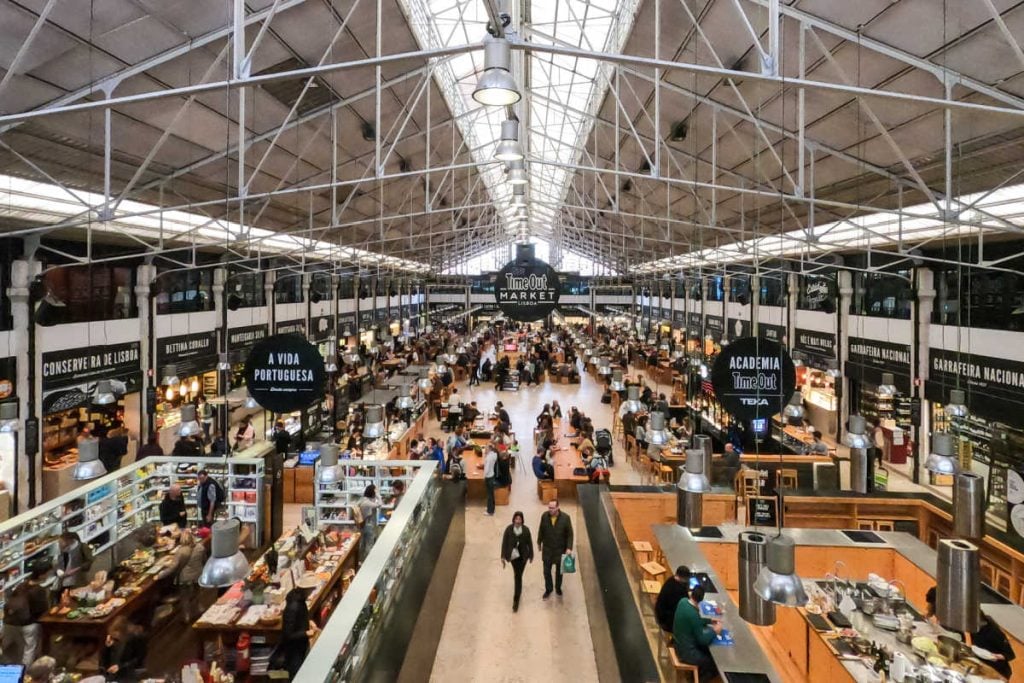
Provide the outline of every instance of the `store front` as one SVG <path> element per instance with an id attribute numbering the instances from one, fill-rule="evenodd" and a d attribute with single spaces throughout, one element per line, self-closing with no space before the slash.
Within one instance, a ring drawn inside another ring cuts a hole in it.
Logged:
<path id="1" fill-rule="evenodd" d="M 991 522 L 1024 539 L 1024 466 L 1021 459 L 1024 445 L 1024 362 L 941 349 L 931 348 L 929 358 L 929 378 L 925 385 L 925 397 L 931 404 L 931 432 L 948 431 L 957 437 L 961 468 L 970 470 L 986 478 L 986 512 Z M 951 400 L 950 392 L 957 389 L 964 391 L 967 414 L 962 417 L 950 417 L 945 409 Z"/>
<path id="2" fill-rule="evenodd" d="M 74 489 L 78 483 L 73 478 L 73 472 L 78 460 L 78 438 L 87 431 L 112 430 L 115 435 L 127 434 L 129 438 L 128 449 L 121 463 L 133 462 L 138 446 L 137 428 L 140 423 L 142 374 L 140 367 L 140 341 L 47 352 L 42 354 L 42 424 L 41 447 L 43 459 L 43 500 L 50 500 Z"/>
<path id="3" fill-rule="evenodd" d="M 305 319 L 296 319 L 294 320 L 278 321 L 275 325 L 275 334 L 279 335 L 288 334 L 297 334 L 306 338 L 306 323 Z"/>
<path id="4" fill-rule="evenodd" d="M 218 334 L 215 330 L 160 339 L 156 343 L 156 375 L 158 383 L 154 419 L 154 428 L 164 453 L 171 453 L 178 439 L 177 429 L 181 422 L 180 410 L 183 405 L 192 404 L 202 395 L 208 401 L 217 397 L 222 391 L 218 379 L 217 364 L 220 347 Z M 168 371 L 173 371 L 177 381 L 170 386 L 166 382 Z"/>
<path id="5" fill-rule="evenodd" d="M 246 409 L 245 405 L 248 395 L 245 386 L 244 368 L 250 350 L 259 342 L 267 338 L 269 329 L 266 323 L 229 329 L 227 346 L 231 365 L 227 396 L 221 395 L 210 401 L 219 410 L 226 402 L 228 411 L 228 428 L 229 446 L 231 442 L 230 436 L 237 432 L 237 427 L 242 418 L 248 416 L 253 417 L 253 425 L 257 435 L 266 434 L 272 426 L 266 419 L 265 411 L 258 407 Z"/>
<path id="6" fill-rule="evenodd" d="M 17 457 L 17 429 L 0 429 L 0 509 L 6 512 L 9 508 L 10 499 L 16 487 L 15 464 Z M 17 414 L 17 359 L 13 357 L 0 358 L 0 407 L 10 403 L 12 409 L 10 418 L 5 417 L 0 419 L 13 419 Z"/>
<path id="7" fill-rule="evenodd" d="M 884 459 L 895 464 L 905 464 L 910 455 L 912 431 L 911 416 L 912 393 L 911 350 L 909 345 L 850 336 L 848 340 L 848 349 L 844 372 L 849 384 L 851 412 L 855 410 L 872 423 L 880 423 L 885 435 L 886 445 L 883 451 Z M 896 391 L 892 392 L 892 387 L 884 386 L 883 373 L 891 373 Z"/>
<path id="8" fill-rule="evenodd" d="M 836 336 L 832 333 L 796 328 L 794 336 L 793 353 L 794 361 L 801 361 L 797 368 L 797 386 L 804 399 L 806 414 L 806 422 L 825 435 L 834 437 L 838 434 L 839 408 L 835 372 L 837 368 L 836 353 Z"/>
<path id="9" fill-rule="evenodd" d="M 339 349 L 346 347 L 357 345 L 357 336 L 358 329 L 356 313 L 345 313 L 338 316 L 337 326 L 338 344 Z"/>
<path id="10" fill-rule="evenodd" d="M 721 351 L 721 347 L 725 332 L 725 320 L 723 316 L 713 315 L 707 315 L 704 320 L 704 354 L 709 357 L 713 358 Z"/>
<path id="11" fill-rule="evenodd" d="M 358 314 L 358 344 L 368 346 L 375 341 L 374 318 L 374 311 L 372 308 L 367 310 L 360 310 Z"/>
<path id="12" fill-rule="evenodd" d="M 304 427 L 307 439 L 314 439 L 326 430 L 332 430 L 335 400 L 334 391 L 325 391 L 322 400 L 313 404 L 309 408 Z M 331 315 L 312 317 L 311 322 L 310 342 L 315 345 L 325 361 L 332 356 L 338 358 L 337 351 L 335 318 Z M 332 386 L 338 371 L 328 372 L 328 386 Z"/>

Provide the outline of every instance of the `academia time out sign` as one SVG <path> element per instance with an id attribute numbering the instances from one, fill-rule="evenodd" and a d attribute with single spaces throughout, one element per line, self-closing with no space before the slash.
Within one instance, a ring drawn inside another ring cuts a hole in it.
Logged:
<path id="1" fill-rule="evenodd" d="M 711 380 L 715 395 L 726 410 L 741 421 L 768 418 L 780 412 L 795 390 L 795 368 L 787 351 L 778 342 L 756 337 L 744 337 L 729 344 L 717 357 L 712 368 Z"/>
<path id="2" fill-rule="evenodd" d="M 248 391 L 260 406 L 275 413 L 286 413 L 300 410 L 323 398 L 326 378 L 323 358 L 317 348 L 299 334 L 284 334 L 270 337 L 256 344 L 252 349 L 246 362 L 245 375 Z"/>
<path id="3" fill-rule="evenodd" d="M 521 253 L 497 273 L 495 284 L 495 299 L 502 312 L 511 319 L 521 321 L 532 321 L 544 318 L 554 310 L 560 297 L 560 282 L 557 273 L 550 265 L 533 257 L 533 254 Z"/>

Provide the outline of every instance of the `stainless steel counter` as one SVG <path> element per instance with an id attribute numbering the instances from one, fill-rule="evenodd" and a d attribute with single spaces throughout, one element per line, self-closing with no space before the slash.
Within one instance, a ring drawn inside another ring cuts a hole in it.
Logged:
<path id="1" fill-rule="evenodd" d="M 654 530 L 660 546 L 670 567 L 686 565 L 694 572 L 706 572 L 721 592 L 707 597 L 715 600 L 723 609 L 722 620 L 724 625 L 730 632 L 735 642 L 732 646 L 713 646 L 709 649 L 720 672 L 760 673 L 768 676 L 771 681 L 780 683 L 784 680 L 776 671 L 746 623 L 739 614 L 738 607 L 724 590 L 724 584 L 698 547 L 701 540 L 736 542 L 736 533 L 725 539 L 702 539 L 694 537 L 688 530 L 676 525 L 654 525 Z"/>

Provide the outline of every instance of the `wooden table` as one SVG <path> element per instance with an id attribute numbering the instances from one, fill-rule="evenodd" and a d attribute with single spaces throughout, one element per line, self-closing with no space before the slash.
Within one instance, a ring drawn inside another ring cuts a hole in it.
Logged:
<path id="1" fill-rule="evenodd" d="M 555 482 L 560 500 L 563 497 L 571 499 L 576 497 L 576 485 L 589 483 L 589 477 L 585 474 L 573 474 L 577 469 L 585 467 L 579 451 L 571 445 L 572 441 L 567 437 L 562 435 L 552 449 Z"/>

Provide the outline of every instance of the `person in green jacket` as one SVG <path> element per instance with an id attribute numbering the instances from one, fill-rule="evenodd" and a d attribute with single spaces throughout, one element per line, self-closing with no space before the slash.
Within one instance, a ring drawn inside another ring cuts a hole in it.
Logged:
<path id="1" fill-rule="evenodd" d="M 674 645 L 678 656 L 681 661 L 698 667 L 698 675 L 700 683 L 705 683 L 715 678 L 718 674 L 717 667 L 710 653 L 709 646 L 722 629 L 720 622 L 701 617 L 699 605 L 705 594 L 703 586 L 697 586 L 690 591 L 689 598 L 679 602 L 675 614 L 673 627 Z"/>
<path id="2" fill-rule="evenodd" d="M 544 600 L 549 599 L 553 586 L 558 596 L 562 596 L 562 560 L 563 556 L 572 552 L 574 538 L 571 520 L 565 513 L 561 512 L 557 500 L 553 500 L 548 502 L 548 510 L 542 517 L 538 528 L 537 539 L 538 549 L 541 553 L 545 583 L 545 591 L 543 595 Z M 552 581 L 552 569 L 554 569 L 555 577 Z"/>

